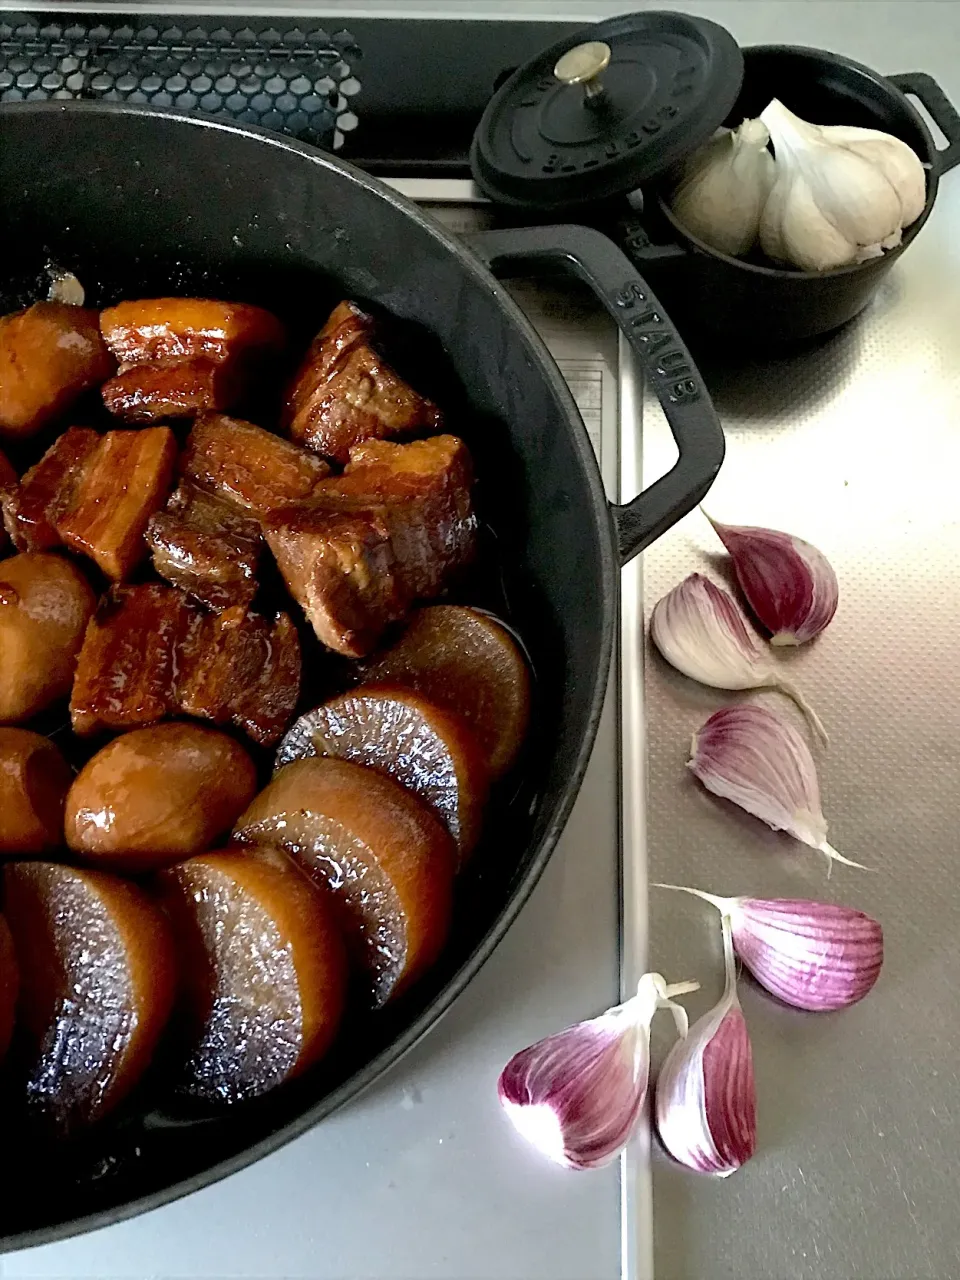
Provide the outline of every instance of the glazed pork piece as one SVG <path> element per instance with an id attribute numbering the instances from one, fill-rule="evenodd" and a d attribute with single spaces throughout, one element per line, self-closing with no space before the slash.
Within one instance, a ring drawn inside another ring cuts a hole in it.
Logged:
<path id="1" fill-rule="evenodd" d="M 123 302 L 101 313 L 100 325 L 104 340 L 120 364 L 119 372 L 101 389 L 107 410 L 127 422 L 139 424 L 165 419 L 190 418 L 204 412 L 228 410 L 242 400 L 252 380 L 285 345 L 285 330 L 275 316 L 259 307 L 215 300 L 167 297 Z"/>
<path id="2" fill-rule="evenodd" d="M 375 511 L 339 512 L 316 508 L 280 514 L 265 526 L 265 534 L 290 593 L 302 607 L 319 640 L 329 648 L 349 657 L 362 657 L 372 650 L 386 625 L 403 617 L 410 603 L 395 574 L 395 560 L 384 513 Z"/>
<path id="3" fill-rule="evenodd" d="M 368 441 L 353 448 L 344 474 L 320 485 L 319 501 L 327 507 L 339 509 L 382 508 L 385 512 L 400 581 L 412 598 L 429 598 L 441 592 L 455 573 L 474 558 L 477 527 L 470 496 L 473 479 L 472 462 L 466 446 L 456 436 L 444 435 L 403 445 L 386 441 Z"/>
<path id="4" fill-rule="evenodd" d="M 297 505 L 314 497 L 320 481 L 330 475 L 330 468 L 318 457 L 267 430 L 246 421 L 220 414 L 207 414 L 197 420 L 186 442 L 181 467 L 181 476 L 193 484 L 254 514 L 263 516 L 278 508 Z"/>
<path id="5" fill-rule="evenodd" d="M 436 596 L 475 555 L 476 519 L 470 500 L 472 469 L 469 455 L 461 440 L 447 435 L 405 444 L 370 442 L 353 448 L 344 474 L 318 485 L 315 506 L 299 511 L 277 513 L 266 522 L 265 535 L 292 595 L 301 604 L 320 641 L 346 656 L 361 657 L 370 652 L 387 624 L 403 618 L 415 599 Z"/>
<path id="6" fill-rule="evenodd" d="M 291 720 L 299 692 L 300 670 L 299 640 L 290 619 L 282 613 L 272 622 L 239 606 L 218 616 L 206 613 L 175 588 L 157 583 L 113 589 L 89 624 L 77 665 L 70 707 L 74 731 L 80 736 L 147 726 L 177 715 L 189 715 L 242 729 L 258 744 L 267 746 L 278 740 Z"/>
<path id="7" fill-rule="evenodd" d="M 17 549 L 29 551 L 49 550 L 62 545 L 90 557 L 107 577 L 117 581 L 127 578 L 148 550 L 143 537 L 150 515 L 162 505 L 169 490 L 176 462 L 176 444 L 170 428 L 161 427 L 138 431 L 110 431 L 101 436 L 90 428 L 72 427 L 61 435 L 36 465 L 27 471 L 18 486 L 3 499 L 4 523 Z"/>
<path id="8" fill-rule="evenodd" d="M 21 551 L 46 551 L 63 544 L 56 526 L 75 503 L 78 488 L 85 475 L 88 462 L 99 445 L 100 437 L 93 429 L 73 426 L 61 434 L 37 463 L 26 471 L 17 487 L 8 490 L 2 497 L 4 523 L 14 546 Z"/>
<path id="9" fill-rule="evenodd" d="M 443 421 L 438 407 L 408 386 L 382 358 L 372 344 L 373 320 L 350 301 L 341 301 L 311 345 L 288 390 L 283 422 L 292 439 L 341 463 L 347 461 L 351 447 L 368 438 L 394 438 L 413 433 L 439 429 Z"/>
<path id="10" fill-rule="evenodd" d="M 153 362 L 205 357 L 219 363 L 244 352 L 282 349 L 285 339 L 284 327 L 273 314 L 257 306 L 209 299 L 163 297 L 125 301 L 103 311 L 100 317 L 100 328 L 105 342 L 121 366 L 139 365 Z"/>
<path id="11" fill-rule="evenodd" d="M 0 318 L 0 439 L 22 439 L 30 436 L 67 411 L 83 393 L 99 385 L 115 371 L 115 361 L 100 335 L 98 311 L 56 302 L 39 302 L 26 309 Z"/>
<path id="12" fill-rule="evenodd" d="M 175 589 L 158 584 L 116 588 L 102 602 L 87 628 L 76 669 L 70 706 L 73 729 L 80 736 L 88 736 L 106 729 L 121 730 L 154 724 L 176 713 L 175 656 L 186 627 L 189 614 L 188 599 Z"/>
<path id="13" fill-rule="evenodd" d="M 240 511 L 231 503 L 184 482 L 174 491 L 164 510 L 156 513 L 149 522 L 146 537 L 156 571 L 169 582 L 216 610 L 236 605 L 249 606 L 258 590 L 257 576 L 263 541 L 258 520 Z"/>
<path id="14" fill-rule="evenodd" d="M 299 637 L 289 617 L 281 612 L 273 622 L 236 605 L 216 616 L 192 608 L 187 630 L 177 654 L 178 670 L 176 697 L 178 711 L 222 725 L 233 724 L 261 746 L 276 744 L 291 721 L 299 695 L 301 666 Z"/>
<path id="15" fill-rule="evenodd" d="M 107 577 L 115 581 L 123 581 L 147 554 L 144 534 L 150 517 L 163 503 L 169 491 L 176 463 L 177 449 L 173 434 L 168 427 L 156 427 L 141 431 L 110 431 L 103 436 L 85 464 L 83 476 L 76 490 L 73 504 L 59 520 L 56 527 L 64 543 L 72 550 L 90 557 Z"/>
<path id="16" fill-rule="evenodd" d="M 125 422 L 136 425 L 195 417 L 198 413 L 230 409 L 241 399 L 248 385 L 246 373 L 239 361 L 219 363 L 204 356 L 182 360 L 163 361 L 127 367 L 102 386 L 102 397 L 107 411 Z"/>
<path id="17" fill-rule="evenodd" d="M 200 417 L 189 434 L 181 461 L 182 482 L 164 510 L 152 519 L 147 537 L 158 573 L 215 609 L 250 604 L 257 590 L 256 574 L 263 545 L 259 518 L 279 507 L 290 507 L 311 499 L 319 483 L 329 474 L 329 467 L 315 455 L 251 423 L 216 413 Z"/>

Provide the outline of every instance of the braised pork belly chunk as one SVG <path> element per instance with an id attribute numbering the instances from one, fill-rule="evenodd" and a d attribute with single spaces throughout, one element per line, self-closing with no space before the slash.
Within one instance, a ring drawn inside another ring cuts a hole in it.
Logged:
<path id="1" fill-rule="evenodd" d="M 236 604 L 249 605 L 256 592 L 262 540 L 259 518 L 278 508 L 288 508 L 311 500 L 321 480 L 329 475 L 329 466 L 315 455 L 251 423 L 214 413 L 198 419 L 188 437 L 180 465 L 182 481 L 164 511 L 152 519 L 147 536 L 157 572 L 217 610 Z"/>
<path id="2" fill-rule="evenodd" d="M 471 501 L 472 461 L 462 440 L 447 434 L 403 445 L 385 441 L 370 441 L 353 448 L 343 475 L 325 482 L 320 489 L 319 501 L 328 507 L 383 507 L 386 516 L 398 573 L 411 598 L 429 598 L 440 593 L 456 573 L 474 558 L 477 524 Z"/>
<path id="3" fill-rule="evenodd" d="M 151 515 L 163 504 L 169 491 L 176 463 L 177 451 L 173 433 L 167 427 L 155 427 L 140 431 L 110 431 L 103 436 L 87 461 L 72 504 L 60 518 L 56 527 L 65 545 L 75 551 L 89 556 L 107 577 L 115 581 L 125 580 L 147 554 L 144 534 Z"/>
<path id="4" fill-rule="evenodd" d="M 0 318 L 0 439 L 22 439 L 30 436 L 69 410 L 83 393 L 98 386 L 114 372 L 115 362 L 101 337 L 97 310 L 54 302 L 39 302 L 26 309 Z"/>
<path id="5" fill-rule="evenodd" d="M 163 297 L 125 301 L 101 312 L 100 327 L 104 340 L 121 366 L 203 356 L 220 362 L 247 350 L 281 350 L 285 340 L 284 327 L 272 313 L 254 305 L 209 299 Z"/>
<path id="6" fill-rule="evenodd" d="M 184 481 L 172 494 L 165 509 L 152 516 L 147 528 L 146 541 L 152 553 L 154 569 L 167 580 L 217 611 L 235 605 L 249 606 L 258 590 L 257 573 L 262 553 L 262 539 L 259 521 L 233 505 Z"/>
<path id="7" fill-rule="evenodd" d="M 352 303 L 341 301 L 311 345 L 288 390 L 283 422 L 292 439 L 339 462 L 347 462 L 351 446 L 369 438 L 392 438 L 441 428 L 442 418 L 439 408 L 404 382 L 372 345 L 373 320 Z"/>
<path id="8" fill-rule="evenodd" d="M 290 619 L 282 613 L 272 621 L 238 606 L 219 615 L 206 613 L 179 590 L 157 583 L 114 589 L 89 624 L 77 666 L 70 707 L 74 731 L 81 736 L 145 726 L 176 715 L 191 715 L 222 725 L 231 724 L 245 731 L 257 743 L 268 746 L 279 739 L 292 717 L 300 689 L 300 643 Z"/>
<path id="9" fill-rule="evenodd" d="M 100 435 L 90 428 L 69 427 L 53 444 L 36 464 L 25 472 L 17 486 L 8 488 L 2 498 L 4 525 L 15 547 L 22 551 L 46 551 L 62 544 L 57 525 L 75 503 L 77 491 L 84 477 L 89 460 L 99 445 Z"/>
<path id="10" fill-rule="evenodd" d="M 189 418 L 204 412 L 229 410 L 243 399 L 251 381 L 285 345 L 285 330 L 277 318 L 260 307 L 205 299 L 157 298 L 123 302 L 101 313 L 100 325 L 104 340 L 120 365 L 117 375 L 102 387 L 104 404 L 111 413 L 130 423 L 147 423 L 166 418 Z"/>
<path id="11" fill-rule="evenodd" d="M 300 640 L 290 617 L 281 613 L 273 621 L 237 606 L 216 615 L 192 610 L 185 636 L 177 654 L 179 670 L 176 695 L 179 712 L 243 730 L 257 745 L 270 746 L 278 741 L 290 723 L 299 695 L 301 668 Z"/>
<path id="12" fill-rule="evenodd" d="M 147 424 L 168 419 L 194 418 L 199 413 L 230 409 L 241 399 L 247 386 L 246 374 L 238 362 L 217 363 L 206 356 L 133 366 L 125 369 L 104 385 L 102 393 L 105 406 L 110 413 L 130 424 Z"/>
<path id="13" fill-rule="evenodd" d="M 308 509 L 278 512 L 265 523 L 266 537 L 292 596 L 301 604 L 320 641 L 338 652 L 355 658 L 369 653 L 387 624 L 404 617 L 414 600 L 438 595 L 475 556 L 476 522 L 470 495 L 472 468 L 464 443 L 449 435 L 403 445 L 380 441 L 353 447 L 345 473 L 318 486 L 315 504 Z"/>
<path id="14" fill-rule="evenodd" d="M 280 514 L 265 525 L 266 537 L 291 595 L 300 604 L 318 639 L 330 649 L 352 658 L 370 653 L 386 625 L 403 617 L 411 602 L 398 577 L 387 521 L 383 511 L 333 511 L 314 508 Z"/>
<path id="15" fill-rule="evenodd" d="M 180 474 L 192 484 L 255 514 L 263 516 L 277 508 L 296 505 L 312 498 L 320 482 L 330 474 L 330 467 L 318 457 L 267 430 L 248 422 L 220 414 L 211 414 L 199 417 L 186 441 Z"/>
<path id="16" fill-rule="evenodd" d="M 144 534 L 150 516 L 164 503 L 172 481 L 177 452 L 171 429 L 162 426 L 141 431 L 110 431 L 101 436 L 91 429 L 73 427 L 62 434 L 35 466 L 27 471 L 19 485 L 2 499 L 6 529 L 18 549 L 28 551 L 48 550 L 63 545 L 92 559 L 106 576 L 117 582 L 128 577 L 147 553 Z"/>
<path id="17" fill-rule="evenodd" d="M 104 730 L 122 730 L 154 724 L 176 713 L 176 653 L 188 622 L 189 608 L 187 597 L 173 588 L 155 583 L 115 589 L 105 597 L 88 625 L 77 664 L 70 705 L 72 725 L 76 734 L 86 737 Z"/>

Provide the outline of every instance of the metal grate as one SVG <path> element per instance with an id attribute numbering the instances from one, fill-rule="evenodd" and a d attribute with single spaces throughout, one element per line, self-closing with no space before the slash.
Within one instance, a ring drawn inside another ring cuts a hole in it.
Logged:
<path id="1" fill-rule="evenodd" d="M 54 99 L 97 99 L 197 111 L 281 131 L 329 149 L 338 149 L 359 121 L 349 102 L 362 88 L 355 69 L 362 52 L 348 30 L 252 28 L 238 20 L 163 27 L 147 17 L 135 22 L 126 17 L 113 23 L 98 16 L 95 25 L 73 17 L 57 21 L 23 15 L 12 15 L 0 24 L 0 102 Z"/>

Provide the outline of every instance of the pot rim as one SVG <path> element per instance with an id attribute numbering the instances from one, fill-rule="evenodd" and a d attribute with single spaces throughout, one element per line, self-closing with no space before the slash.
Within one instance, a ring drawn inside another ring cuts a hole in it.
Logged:
<path id="1" fill-rule="evenodd" d="M 97 101 L 68 102 L 33 101 L 0 105 L 0 127 L 6 115 L 80 114 L 158 118 L 177 125 L 232 133 L 290 153 L 357 184 L 403 213 L 443 245 L 459 265 L 490 292 L 514 329 L 523 337 L 538 374 L 548 382 L 571 427 L 572 442 L 588 486 L 590 503 L 595 512 L 603 582 L 599 651 L 582 737 L 576 754 L 567 766 L 565 782 L 547 826 L 522 877 L 513 883 L 508 900 L 489 928 L 434 998 L 390 1044 L 340 1085 L 253 1144 L 159 1190 L 46 1227 L 13 1233 L 0 1239 L 0 1253 L 58 1241 L 122 1222 L 191 1194 L 253 1164 L 297 1138 L 370 1086 L 436 1026 L 503 939 L 537 884 L 562 833 L 578 795 L 591 754 L 607 690 L 619 596 L 619 567 L 614 527 L 595 454 L 575 401 L 554 359 L 530 321 L 499 281 L 462 242 L 405 196 L 348 162 L 301 141 L 256 126 L 155 107 Z M 242 1107 L 224 1114 L 242 1118 Z"/>
<path id="2" fill-rule="evenodd" d="M 820 272 L 813 272 L 777 267 L 746 261 L 711 247 L 692 233 L 677 219 L 668 203 L 666 191 L 658 189 L 656 194 L 659 209 L 675 233 L 698 252 L 719 261 L 761 277 L 794 281 L 803 279 L 813 281 L 845 278 L 875 267 L 879 263 L 893 263 L 912 242 L 930 216 L 938 193 L 940 176 L 935 143 L 926 122 L 904 93 L 882 74 L 865 65 L 843 55 L 809 46 L 781 44 L 763 44 L 744 47 L 745 64 L 751 55 L 776 54 L 800 55 L 850 69 L 866 76 L 877 88 L 901 100 L 901 105 L 913 118 L 924 139 L 927 153 L 926 158 L 921 157 L 927 176 L 927 193 L 923 211 L 905 231 L 900 243 L 880 257 Z M 750 68 L 745 65 L 745 80 Z"/>

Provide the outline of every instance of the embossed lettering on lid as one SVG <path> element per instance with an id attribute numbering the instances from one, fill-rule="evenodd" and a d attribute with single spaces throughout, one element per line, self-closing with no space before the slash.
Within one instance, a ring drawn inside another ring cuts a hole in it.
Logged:
<path id="1" fill-rule="evenodd" d="M 709 138 L 726 117 L 738 95 L 743 73 L 743 54 L 730 34 L 712 22 L 676 13 L 650 12 L 618 17 L 587 28 L 555 44 L 510 76 L 489 102 L 473 140 L 470 162 L 476 181 L 493 200 L 548 209 L 570 208 L 623 194 L 666 171 Z"/>

